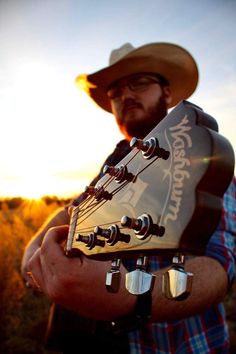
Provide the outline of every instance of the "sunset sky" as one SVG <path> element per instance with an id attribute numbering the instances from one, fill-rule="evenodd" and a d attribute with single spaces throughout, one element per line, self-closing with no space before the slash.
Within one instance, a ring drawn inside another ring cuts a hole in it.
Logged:
<path id="1" fill-rule="evenodd" d="M 219 125 L 220 133 L 227 136 L 236 151 L 236 24 L 236 0 L 122 0 L 118 1 L 94 0 L 0 0 L 0 197 L 20 196 L 32 198 L 47 195 L 72 196 L 84 189 L 99 168 L 107 155 L 121 138 L 112 115 L 95 106 L 89 98 L 76 87 L 74 80 L 78 74 L 94 72 L 107 65 L 110 51 L 129 41 L 136 47 L 150 42 L 171 42 L 181 45 L 190 51 L 198 63 L 200 74 L 200 80 L 196 91 L 189 100 L 217 119 Z"/>

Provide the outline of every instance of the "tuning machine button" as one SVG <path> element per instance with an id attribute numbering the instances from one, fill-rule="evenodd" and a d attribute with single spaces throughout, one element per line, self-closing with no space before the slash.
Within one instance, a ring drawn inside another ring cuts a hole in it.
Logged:
<path id="1" fill-rule="evenodd" d="M 136 265 L 136 269 L 126 274 L 126 289 L 132 294 L 136 295 L 140 295 L 152 290 L 154 285 L 155 277 L 155 275 L 147 272 L 147 257 L 145 256 L 140 256 L 137 260 Z"/>
<path id="2" fill-rule="evenodd" d="M 120 279 L 121 275 L 120 274 L 120 269 L 119 271 L 121 260 L 119 259 L 114 259 L 112 262 L 111 266 L 111 270 L 107 272 L 106 277 L 106 287 L 108 291 L 114 293 L 118 292 L 120 284 Z"/>
<path id="3" fill-rule="evenodd" d="M 130 241 L 130 235 L 121 233 L 119 227 L 115 224 L 113 225 L 112 225 L 106 229 L 102 229 L 100 226 L 96 226 L 94 229 L 94 231 L 95 235 L 99 235 L 103 237 L 107 240 L 107 244 L 111 246 L 115 244 L 119 241 L 121 241 L 127 243 Z"/>
<path id="4" fill-rule="evenodd" d="M 105 244 L 104 240 L 102 240 L 98 239 L 95 233 L 91 233 L 88 235 L 84 235 L 78 234 L 76 241 L 79 241 L 85 243 L 87 248 L 90 250 L 94 248 L 95 246 L 99 246 L 104 247 L 105 245 Z"/>
<path id="5" fill-rule="evenodd" d="M 128 228 L 133 229 L 138 239 L 142 240 L 146 238 L 150 235 L 163 236 L 165 231 L 164 227 L 153 223 L 151 216 L 148 214 L 142 214 L 142 215 L 137 218 L 138 219 L 127 217 L 129 216 L 123 216 L 121 220 L 121 225 Z"/>
<path id="6" fill-rule="evenodd" d="M 138 139 L 136 137 L 132 138 L 130 142 L 130 146 L 132 149 L 137 148 L 137 149 L 142 151 L 144 158 L 149 159 L 153 157 L 163 158 L 161 159 L 167 160 L 170 154 L 169 151 L 166 150 L 160 147 L 159 148 L 159 143 L 157 138 L 153 137 L 150 138 L 144 141 L 145 140 Z"/>
<path id="7" fill-rule="evenodd" d="M 171 267 L 168 271 L 164 273 L 162 283 L 162 290 L 164 294 L 168 299 L 177 300 L 183 300 L 187 298 L 191 292 L 193 279 L 193 273 L 187 272 L 184 269 L 184 255 L 179 255 L 174 257 L 173 258 L 173 263 Z"/>
<path id="8" fill-rule="evenodd" d="M 125 181 L 131 181 L 134 179 L 134 175 L 132 173 L 128 172 L 128 169 L 126 165 L 122 165 L 118 166 L 119 167 L 113 166 L 105 165 L 103 169 L 103 173 L 105 174 L 109 174 L 110 176 L 114 176 L 115 180 L 117 183 L 121 183 Z"/>

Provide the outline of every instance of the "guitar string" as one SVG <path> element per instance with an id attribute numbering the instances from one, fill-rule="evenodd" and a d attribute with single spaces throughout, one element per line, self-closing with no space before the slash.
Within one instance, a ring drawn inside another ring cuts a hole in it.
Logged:
<path id="1" fill-rule="evenodd" d="M 90 207 L 85 210 L 85 212 L 81 215 L 80 216 L 80 221 L 77 223 L 75 232 L 76 231 L 77 233 L 79 225 L 81 224 L 90 216 L 97 210 L 103 206 L 107 201 L 108 200 L 103 200 L 103 202 L 98 204 L 99 203 L 95 203 L 93 204 L 95 208 L 94 207 L 94 210 L 90 204 Z M 130 182 L 127 181 L 117 188 L 113 194 L 114 196 L 120 190 L 124 188 L 126 184 Z M 87 232 L 90 232 L 96 225 L 94 226 L 87 227 L 79 230 L 83 233 Z M 100 224 L 100 226 L 103 226 L 120 223 L 120 220 L 118 220 L 108 223 Z M 156 161 L 157 158 L 154 159 L 154 160 L 149 163 L 146 167 L 139 171 L 136 176 L 137 176 L 141 173 L 155 161 Z M 85 214 L 88 213 L 88 209 L 90 210 L 93 209 L 89 214 Z M 87 216 L 82 219 L 81 220 L 81 216 L 86 216 Z"/>
<path id="2" fill-rule="evenodd" d="M 81 201 L 78 205 L 74 205 L 74 210 L 78 208 L 82 209 L 81 208 L 81 207 L 87 204 L 88 204 L 88 203 L 93 197 L 93 195 L 89 195 L 89 192 L 84 191 L 82 194 L 83 195 L 87 195 L 85 199 Z M 112 178 L 110 177 L 109 176 L 108 181 Z"/>
<path id="3" fill-rule="evenodd" d="M 138 155 L 140 151 L 139 150 L 135 152 L 125 164 L 124 166 L 127 167 L 134 158 Z M 110 181 L 110 183 L 106 183 L 106 181 L 102 186 L 103 188 L 106 184 L 109 185 L 115 178 L 115 176 L 111 176 Z"/>
<path id="4" fill-rule="evenodd" d="M 106 200 L 102 200 L 98 202 L 96 202 L 93 204 L 90 203 L 89 206 L 85 207 L 85 209 L 80 209 L 80 219 L 76 226 L 80 225 L 83 222 L 98 209 L 104 204 L 108 201 Z M 127 186 L 128 181 L 126 181 L 121 185 L 119 186 L 113 191 L 112 196 L 113 197 L 117 192 L 118 194 L 119 190 L 123 189 L 126 184 Z M 87 214 L 91 208 L 92 209 L 93 209 L 91 213 L 89 214 Z M 86 215 L 86 214 L 88 215 L 83 219 L 81 221 L 81 217 L 82 217 Z M 92 199 L 94 202 L 94 198 L 93 197 L 89 198 Z M 78 207 L 79 208 L 80 205 L 76 207 L 76 212 Z M 82 203 L 85 204 L 87 203 Z M 77 214 L 78 216 L 78 211 Z M 112 179 L 114 179 L 113 177 Z M 77 223 L 77 220 L 76 221 Z"/>
<path id="5" fill-rule="evenodd" d="M 84 206 L 86 209 L 86 204 L 88 204 L 90 200 L 92 202 L 94 200 L 94 196 L 93 195 L 89 195 L 87 192 L 87 196 L 86 199 L 82 201 L 79 205 L 78 205 L 73 208 L 75 209 L 79 208 L 81 212 L 82 210 L 83 212 Z M 107 181 L 105 182 L 104 183 L 105 186 L 105 183 L 109 182 L 113 177 L 109 177 Z M 85 191 L 84 193 L 86 193 Z"/>
<path id="6" fill-rule="evenodd" d="M 77 223 L 76 228 L 100 208 L 107 202 L 107 200 L 99 201 L 98 203 L 96 202 L 92 204 L 91 204 L 94 199 L 92 195 L 91 198 L 90 197 L 88 198 L 79 205 L 75 208 L 80 207 L 80 221 Z M 130 181 L 126 181 L 121 185 L 119 186 L 111 193 L 112 197 L 125 187 L 129 182 Z M 138 175 L 139 175 L 147 168 L 155 162 L 155 161 L 159 158 L 157 157 L 154 159 L 147 165 L 142 169 L 135 175 L 134 179 L 136 179 Z M 102 186 L 103 187 L 110 184 L 115 178 L 115 176 L 111 176 Z M 138 152 L 132 156 L 130 160 L 127 161 L 126 166 L 128 165 L 139 152 L 139 150 Z M 86 207 L 86 204 L 88 204 L 90 199 L 91 199 L 92 199 L 90 204 Z M 115 223 L 120 222 L 120 220 L 118 221 L 112 222 Z M 86 217 L 84 217 L 81 221 L 81 217 L 85 216 L 86 215 Z M 81 205 L 82 204 L 83 208 L 81 210 Z M 103 226 L 107 224 L 101 224 Z M 81 213 L 82 210 L 82 215 Z M 90 213 L 88 212 L 91 211 Z"/>
<path id="7" fill-rule="evenodd" d="M 76 222 L 78 221 L 76 218 L 75 222 L 77 223 L 75 227 L 75 232 L 79 231 L 78 230 L 79 225 L 82 223 L 107 202 L 107 200 L 104 200 L 98 203 L 90 204 L 84 211 L 84 213 L 80 214 L 80 218 L 78 223 Z M 113 191 L 113 195 L 114 195 L 124 188 L 129 182 L 130 181 L 125 181 L 125 182 Z M 153 163 L 158 159 L 156 158 L 153 160 L 146 166 L 136 174 L 135 178 Z M 86 232 L 84 231 L 90 232 L 93 227 L 91 226 L 90 228 L 80 229 L 80 232 Z M 110 226 L 112 224 L 120 223 L 120 219 L 119 221 L 116 221 L 110 222 Z M 99 226 L 104 226 L 107 224 L 102 224 Z M 81 217 L 85 216 L 85 215 L 87 216 L 82 219 L 81 218 Z M 92 208 L 92 210 L 88 215 L 89 210 L 91 210 Z M 82 211 L 83 213 L 83 208 Z"/>
<path id="8" fill-rule="evenodd" d="M 96 211 L 104 205 L 107 201 L 108 200 L 104 200 L 102 201 L 97 203 L 91 204 L 83 210 L 84 209 L 80 210 L 83 212 L 80 215 L 80 219 L 76 226 L 78 226 L 82 223 L 90 216 Z M 129 182 L 130 181 L 126 181 L 112 192 L 112 196 L 113 196 L 125 187 Z M 153 160 L 141 170 L 136 174 L 135 179 L 141 173 L 158 159 L 158 157 L 157 157 Z M 88 215 L 87 213 L 92 209 L 92 210 Z M 81 217 L 85 216 L 85 215 L 87 216 L 82 219 L 81 218 Z M 93 207 L 94 204 L 94 209 Z"/>
<path id="9" fill-rule="evenodd" d="M 140 173 L 141 173 L 147 168 L 155 162 L 159 157 L 157 157 L 154 159 L 147 165 L 137 173 L 135 177 L 137 178 Z"/>
<path id="10" fill-rule="evenodd" d="M 104 205 L 107 201 L 108 200 L 102 200 L 101 202 L 99 201 L 98 203 L 94 203 L 94 208 L 90 207 L 89 211 L 88 208 L 88 206 L 84 211 L 84 213 L 80 214 L 80 218 L 78 224 L 77 222 L 77 226 L 78 226 L 82 223 L 90 216 L 96 211 Z M 122 186 L 120 186 L 115 190 L 115 194 L 113 191 L 113 195 L 114 195 L 120 190 L 124 188 L 124 185 L 128 185 L 126 184 L 130 182 L 125 181 Z M 81 220 L 81 216 L 82 218 L 85 214 L 87 216 L 85 217 Z M 92 209 L 93 209 L 88 215 L 87 213 Z"/>
<path id="11" fill-rule="evenodd" d="M 81 227 L 79 231 L 82 233 L 86 233 L 84 232 L 88 233 L 92 231 L 90 230 L 94 230 L 94 229 L 97 225 L 98 224 L 91 226 L 82 228 Z M 107 222 L 105 223 L 99 224 L 100 227 L 109 226 L 112 224 L 116 224 L 120 223 L 120 220 L 115 220 L 117 221 L 113 221 L 111 224 L 111 222 Z"/>
<path id="12" fill-rule="evenodd" d="M 84 215 L 85 213 L 86 215 L 87 210 L 92 210 L 90 209 L 94 206 L 96 207 L 99 203 L 103 201 L 103 202 L 107 202 L 106 198 L 105 200 L 98 201 L 93 204 L 90 204 L 88 207 L 81 209 L 82 214 L 81 212 L 80 217 Z M 112 193 L 111 192 L 112 197 L 116 194 L 122 189 L 130 182 L 128 181 L 124 181 L 124 183 L 116 188 L 117 189 L 114 189 Z M 93 199 L 94 201 L 94 198 Z"/>
<path id="13" fill-rule="evenodd" d="M 104 186 L 106 187 L 110 185 L 115 178 L 115 176 L 112 176 L 108 178 L 101 187 L 104 188 Z M 87 204 L 89 202 L 88 198 L 86 199 L 80 203 L 77 207 L 79 207 L 82 212 L 83 210 L 84 204 Z M 127 165 L 136 157 L 139 152 L 139 150 L 134 154 L 133 155 L 128 161 L 127 161 L 125 166 L 129 166 Z M 93 198 L 94 200 L 93 196 L 91 196 L 91 200 Z"/>

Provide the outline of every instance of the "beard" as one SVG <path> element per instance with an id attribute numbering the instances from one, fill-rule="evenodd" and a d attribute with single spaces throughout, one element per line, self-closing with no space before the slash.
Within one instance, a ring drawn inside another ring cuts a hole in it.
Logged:
<path id="1" fill-rule="evenodd" d="M 130 117 L 127 119 L 123 119 L 123 122 L 119 121 L 118 124 L 121 131 L 125 136 L 125 137 L 129 137 L 144 138 L 157 124 L 161 122 L 163 118 L 167 115 L 167 108 L 166 101 L 162 95 L 158 100 L 158 102 L 154 106 L 150 107 L 144 116 L 140 120 Z M 123 110 L 125 111 L 125 106 Z"/>

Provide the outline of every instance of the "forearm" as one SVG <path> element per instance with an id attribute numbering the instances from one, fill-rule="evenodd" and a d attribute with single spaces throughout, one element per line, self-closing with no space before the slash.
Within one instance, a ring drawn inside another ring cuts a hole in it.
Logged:
<path id="1" fill-rule="evenodd" d="M 152 319 L 159 321 L 169 321 L 191 316 L 197 313 L 200 313 L 215 304 L 219 303 L 224 297 L 227 291 L 228 283 L 227 275 L 220 263 L 212 258 L 206 257 L 196 257 L 186 262 L 185 270 L 194 274 L 192 290 L 188 298 L 185 300 L 178 301 L 174 300 L 170 300 L 165 297 L 162 292 L 162 276 L 164 270 L 156 272 L 157 278 L 156 276 L 155 286 L 152 293 L 152 300 L 153 304 L 152 311 Z"/>
<path id="2" fill-rule="evenodd" d="M 194 274 L 192 290 L 188 298 L 184 300 L 171 300 L 165 297 L 162 291 L 162 276 L 167 269 L 160 270 L 154 274 L 156 275 L 155 284 L 152 293 L 152 321 L 167 321 L 176 320 L 198 314 L 218 303 L 222 301 L 227 292 L 228 284 L 227 274 L 219 262 L 212 258 L 206 257 L 196 257 L 186 262 L 185 270 Z M 129 294 L 124 285 L 125 283 L 125 271 L 122 270 L 121 275 L 122 277 L 120 291 L 112 296 L 108 293 L 104 294 L 104 302 L 103 313 L 104 319 L 111 319 L 111 313 L 113 313 L 113 318 L 125 316 L 134 313 L 137 299 L 136 296 Z M 94 308 L 95 313 L 98 311 Z"/>
<path id="3" fill-rule="evenodd" d="M 84 316 L 102 320 L 113 320 L 134 314 L 137 300 L 137 297 L 129 293 L 125 287 L 125 276 L 127 272 L 125 268 L 121 266 L 121 275 L 120 288 L 118 293 L 109 293 L 105 287 L 105 279 L 106 273 L 110 268 L 110 262 L 103 262 L 99 265 L 96 261 L 93 266 L 85 257 L 82 262 L 83 271 L 75 283 L 75 274 L 71 273 L 73 265 L 66 275 L 65 283 L 59 282 L 60 286 L 57 290 L 57 282 L 51 294 L 53 300 L 60 303 L 66 307 Z M 198 257 L 194 259 L 186 262 L 186 270 L 194 273 L 193 287 L 190 295 L 186 300 L 178 301 L 167 299 L 162 292 L 162 276 L 165 270 L 156 272 L 156 279 L 154 288 L 152 292 L 152 321 L 169 321 L 191 316 L 195 314 L 200 313 L 215 304 L 220 302 L 223 298 L 226 292 L 227 286 L 227 277 L 225 272 L 221 265 L 213 259 L 205 257 Z M 65 300 L 65 295 L 70 287 L 71 291 L 70 297 Z M 86 277 L 86 273 L 91 275 Z M 93 273 L 94 277 L 90 277 Z M 63 290 L 61 287 L 63 283 Z M 94 267 L 93 271 L 91 267 Z"/>
<path id="4" fill-rule="evenodd" d="M 110 262 L 101 262 L 104 264 L 98 266 L 95 262 L 92 266 L 90 261 L 88 266 L 91 271 L 91 266 L 95 268 L 93 272 L 94 276 L 86 279 L 87 269 L 87 265 L 84 267 L 83 274 L 75 284 L 73 276 L 72 279 L 73 289 L 72 291 L 74 295 L 69 297 L 71 298 L 63 304 L 64 299 L 62 299 L 62 305 L 68 305 L 67 308 L 72 310 L 83 316 L 93 318 L 97 320 L 106 320 L 111 321 L 128 316 L 133 313 L 134 313 L 137 299 L 136 297 L 128 292 L 125 287 L 125 281 L 126 269 L 121 266 L 120 271 L 120 284 L 119 291 L 115 293 L 108 292 L 105 285 L 106 272 L 110 270 Z M 58 291 L 59 298 L 54 298 L 55 302 L 60 302 L 61 298 L 61 290 Z M 70 286 L 68 282 L 64 291 L 66 291 L 66 287 Z M 66 281 L 70 281 L 68 277 Z"/>
<path id="5" fill-rule="evenodd" d="M 162 276 L 167 269 L 161 270 L 155 273 L 156 277 L 154 288 L 152 292 L 152 321 L 167 321 L 176 320 L 194 315 L 204 311 L 213 305 L 221 302 L 225 295 L 227 290 L 228 284 L 227 276 L 225 271 L 218 261 L 208 257 L 196 257 L 186 262 L 185 270 L 194 274 L 193 285 L 192 290 L 188 298 L 180 301 L 167 299 L 162 291 Z M 135 308 L 137 300 L 136 296 L 129 294 L 125 287 L 125 276 L 126 270 L 121 267 L 121 285 L 118 294 L 110 294 L 105 289 L 105 273 L 103 283 L 101 289 L 98 293 L 103 292 L 103 306 L 96 306 L 96 299 L 91 299 L 90 304 L 95 304 L 92 312 L 95 317 L 106 320 L 110 320 L 129 315 L 135 312 Z M 86 305 L 84 309 L 86 313 Z"/>
<path id="6" fill-rule="evenodd" d="M 38 250 L 28 262 L 28 269 L 32 271 L 43 292 L 53 301 L 60 304 L 70 310 L 74 311 L 83 316 L 101 320 L 115 320 L 118 318 L 134 314 L 137 298 L 126 290 L 125 285 L 126 268 L 122 265 L 120 269 L 121 273 L 120 290 L 116 293 L 110 293 L 106 290 L 105 283 L 106 273 L 110 270 L 111 262 L 105 261 L 97 261 L 81 255 L 72 258 L 66 257 L 61 242 L 66 238 L 68 231 L 68 227 L 64 226 L 59 228 L 53 228 L 48 231 L 41 246 Z M 156 279 L 152 295 L 152 321 L 165 321 L 174 320 L 190 316 L 203 311 L 222 300 L 227 291 L 228 281 L 226 273 L 220 263 L 212 258 L 204 257 L 196 257 L 186 262 L 185 270 L 194 274 L 193 287 L 190 295 L 185 301 L 177 301 L 166 299 L 162 292 L 162 275 L 166 269 L 156 272 Z"/>

